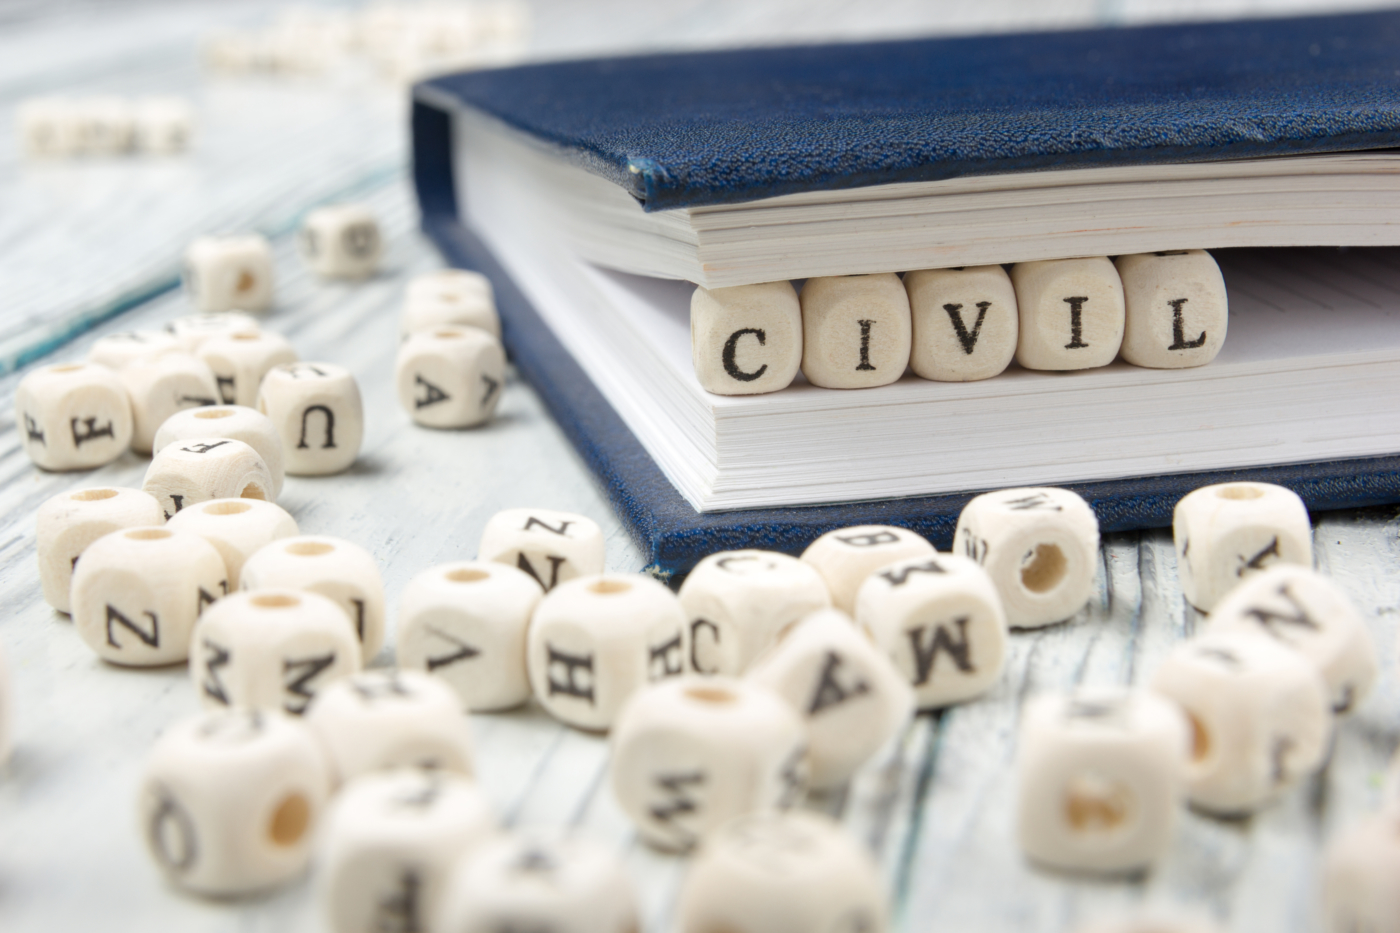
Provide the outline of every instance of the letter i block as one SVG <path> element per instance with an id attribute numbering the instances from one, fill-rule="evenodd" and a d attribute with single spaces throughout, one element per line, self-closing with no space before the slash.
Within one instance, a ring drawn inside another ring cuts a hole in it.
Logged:
<path id="1" fill-rule="evenodd" d="M 1086 258 L 1030 262 L 1014 264 L 1010 274 L 1016 293 L 1020 322 L 1016 359 L 1026 369 L 1058 371 L 1091 368 L 1110 364 L 1118 354 L 1125 328 L 1124 288 L 1114 264 L 1106 257 Z"/>
<path id="2" fill-rule="evenodd" d="M 1181 250 L 1121 256 L 1114 261 L 1123 285 L 1126 310 L 1125 328 L 1121 352 L 1124 360 L 1134 365 L 1153 368 L 1183 368 L 1203 365 L 1213 360 L 1223 346 L 1228 322 L 1228 300 L 1224 280 L 1214 259 L 1205 250 Z"/>
<path id="3" fill-rule="evenodd" d="M 1007 642 L 1007 622 L 996 587 L 986 572 L 973 560 L 952 554 L 903 560 L 869 576 L 858 592 L 855 620 L 868 628 L 915 690 L 916 703 L 922 710 L 936 709 L 980 694 L 994 685 L 1004 667 Z"/>
<path id="4" fill-rule="evenodd" d="M 271 419 L 282 441 L 285 473 L 293 475 L 329 475 L 348 469 L 357 456 L 363 437 L 363 407 L 360 392 L 353 375 L 343 367 L 323 362 L 299 362 L 276 366 L 264 376 L 257 398 L 257 409 Z"/>
<path id="5" fill-rule="evenodd" d="M 594 521 L 582 515 L 545 509 L 507 509 L 493 515 L 484 528 L 478 551 L 478 560 L 507 564 L 527 573 L 547 592 L 564 582 L 580 577 L 603 573 L 604 566 L 604 543 L 601 529 Z"/>
<path id="6" fill-rule="evenodd" d="M 788 281 L 715 289 L 697 288 L 692 296 L 690 319 L 694 371 L 704 389 L 722 395 L 761 394 L 786 388 L 797 375 L 803 352 L 803 328 L 801 307 L 795 290 Z"/>
<path id="7" fill-rule="evenodd" d="M 1179 580 L 1186 600 L 1201 611 L 1210 612 L 1229 590 L 1246 577 L 1278 564 L 1312 565 L 1311 525 L 1305 505 L 1293 491 L 1272 484 L 1240 482 L 1201 487 L 1181 499 L 1174 509 L 1173 536 L 1177 554 Z"/>
<path id="8" fill-rule="evenodd" d="M 833 276 L 808 279 L 801 294 L 803 325 L 802 371 L 811 384 L 829 388 L 859 388 L 886 385 L 901 378 L 910 361 L 912 329 L 909 298 L 897 274 L 887 273 L 871 275 Z"/>
<path id="9" fill-rule="evenodd" d="M 913 330 L 910 366 L 917 375 L 928 380 L 957 382 L 979 380 L 1000 374 L 1009 365 L 1016 352 L 1019 324 L 1016 295 L 1009 276 L 1000 265 L 907 272 L 903 281 L 910 300 Z"/>

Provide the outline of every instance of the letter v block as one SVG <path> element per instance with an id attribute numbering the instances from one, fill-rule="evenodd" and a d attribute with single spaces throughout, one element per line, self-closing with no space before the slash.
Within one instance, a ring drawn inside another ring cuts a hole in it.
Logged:
<path id="1" fill-rule="evenodd" d="M 508 509 L 497 513 L 489 519 L 483 532 L 478 551 L 478 560 L 508 564 L 528 574 L 547 592 L 564 582 L 580 577 L 602 573 L 604 568 L 604 542 L 600 527 L 588 517 L 572 513 L 543 509 Z"/>
<path id="2" fill-rule="evenodd" d="M 1007 622 L 996 587 L 987 572 L 972 559 L 949 554 L 899 561 L 868 577 L 857 594 L 856 621 L 868 628 L 913 688 L 919 709 L 934 709 L 971 698 L 991 688 L 1004 668 L 1007 643 Z"/>
<path id="3" fill-rule="evenodd" d="M 703 388 L 712 393 L 724 395 L 762 394 L 787 387 L 795 377 L 802 359 L 803 337 L 801 309 L 796 291 L 788 281 L 714 289 L 697 288 L 692 296 L 690 319 L 694 371 Z"/>
<path id="4" fill-rule="evenodd" d="M 912 338 L 911 367 L 918 376 L 930 380 L 955 382 L 981 380 L 1000 374 L 1009 365 L 1016 351 L 1019 327 L 1016 294 L 1009 276 L 1000 265 L 907 272 L 904 278 L 912 313 Z"/>

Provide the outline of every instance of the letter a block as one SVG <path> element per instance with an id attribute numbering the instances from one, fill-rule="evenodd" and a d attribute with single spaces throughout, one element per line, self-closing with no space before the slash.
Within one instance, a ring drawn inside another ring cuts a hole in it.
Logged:
<path id="1" fill-rule="evenodd" d="M 990 378 L 1003 372 L 1016 354 L 1019 325 L 1016 295 L 1009 276 L 1000 265 L 916 271 L 905 274 L 904 284 L 909 297 L 913 324 L 911 368 L 921 378 L 938 381 L 960 382 Z"/>
<path id="2" fill-rule="evenodd" d="M 358 455 L 363 435 L 363 406 L 358 386 L 352 374 L 344 368 L 330 363 L 299 362 L 276 366 L 264 377 L 258 394 L 257 408 L 272 420 L 282 441 L 285 472 L 292 475 L 329 475 L 348 469 Z"/>
<path id="3" fill-rule="evenodd" d="M 602 573 L 604 568 L 604 543 L 601 529 L 594 521 L 582 515 L 545 509 L 507 509 L 493 515 L 484 528 L 478 551 L 478 560 L 507 564 L 527 573 L 547 592 L 559 584 L 579 577 Z"/>
<path id="4" fill-rule="evenodd" d="M 713 289 L 698 287 L 692 295 L 690 318 L 694 371 L 704 389 L 722 395 L 760 394 L 784 389 L 793 381 L 803 358 L 803 329 L 801 309 L 797 293 L 788 281 Z"/>
<path id="5" fill-rule="evenodd" d="M 1224 280 L 1214 259 L 1205 250 L 1182 250 L 1121 256 L 1114 261 L 1124 288 L 1126 319 L 1121 353 L 1124 360 L 1134 365 L 1153 368 L 1183 368 L 1204 365 L 1214 359 L 1224 344 L 1228 319 L 1228 300 Z"/>
<path id="6" fill-rule="evenodd" d="M 489 420 L 500 400 L 505 382 L 505 355 L 501 344 L 486 331 L 473 327 L 445 325 L 410 335 L 401 346 L 396 359 L 396 383 L 400 406 L 420 425 L 442 428 L 470 427 Z"/>
<path id="7" fill-rule="evenodd" d="M 1123 286 L 1113 263 L 1105 257 L 1017 263 L 1010 274 L 1016 292 L 1020 321 L 1016 359 L 1026 369 L 1058 371 L 1090 368 L 1108 365 L 1118 354 L 1124 333 L 1125 311 Z"/>
<path id="8" fill-rule="evenodd" d="M 886 385 L 901 378 L 910 360 L 912 328 L 908 295 L 896 273 L 868 275 L 836 276 L 807 279 L 800 297 L 803 320 L 802 371 L 811 384 L 828 388 L 859 388 Z"/>

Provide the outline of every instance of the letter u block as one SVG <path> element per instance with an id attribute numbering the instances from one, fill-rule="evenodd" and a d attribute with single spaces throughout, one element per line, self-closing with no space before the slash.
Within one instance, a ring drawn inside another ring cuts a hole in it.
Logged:
<path id="1" fill-rule="evenodd" d="M 605 555 L 602 531 L 594 521 L 582 515 L 546 509 L 507 509 L 493 515 L 484 527 L 478 550 L 478 559 L 513 566 L 529 575 L 547 592 L 566 581 L 603 572 Z"/>
<path id="2" fill-rule="evenodd" d="M 300 362 L 276 366 L 264 376 L 257 398 L 257 409 L 271 419 L 278 431 L 283 446 L 285 473 L 293 475 L 329 475 L 347 470 L 357 457 L 363 439 L 363 405 L 359 389 L 353 375 L 344 367 L 322 362 Z"/>
<path id="3" fill-rule="evenodd" d="M 803 345 L 802 311 L 797 294 L 789 281 L 713 289 L 698 287 L 692 295 L 690 318 L 694 371 L 701 385 L 709 392 L 722 395 L 747 395 L 777 391 L 791 384 L 802 361 Z"/>
<path id="4" fill-rule="evenodd" d="M 827 388 L 859 388 L 886 385 L 901 378 L 910 361 L 912 330 L 909 298 L 898 275 L 889 273 L 869 275 L 835 276 L 807 279 L 800 297 L 803 320 L 802 371 L 810 383 Z"/>
<path id="5" fill-rule="evenodd" d="M 1016 359 L 1026 369 L 1058 371 L 1083 369 L 1107 365 L 1117 357 L 1124 335 L 1125 309 L 1123 285 L 1113 264 L 1106 256 L 1019 263 L 1013 266 L 1010 275 L 1015 288 L 1020 319 Z"/>
<path id="6" fill-rule="evenodd" d="M 910 366 L 917 375 L 928 380 L 956 382 L 979 380 L 1001 374 L 1011 362 L 1016 351 L 1019 325 L 1016 295 L 1009 276 L 1000 265 L 917 271 L 906 273 L 903 281 L 910 300 L 913 327 Z"/>

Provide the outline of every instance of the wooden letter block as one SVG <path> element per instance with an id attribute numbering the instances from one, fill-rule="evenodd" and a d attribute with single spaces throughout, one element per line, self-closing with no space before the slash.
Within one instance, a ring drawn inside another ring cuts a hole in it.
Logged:
<path id="1" fill-rule="evenodd" d="M 547 593 L 561 583 L 583 576 L 601 574 L 604 569 L 604 542 L 601 529 L 594 521 L 582 515 L 546 509 L 507 509 L 493 515 L 484 528 L 478 551 L 478 559 L 514 566 L 534 578 Z"/>
<path id="2" fill-rule="evenodd" d="M 872 634 L 913 688 L 918 709 L 930 710 L 967 700 L 990 689 L 1002 674 L 1007 648 L 1007 622 L 995 585 L 986 572 L 973 560 L 953 554 L 901 560 L 869 576 L 858 591 L 855 620 Z"/>
<path id="3" fill-rule="evenodd" d="M 355 544 L 335 537 L 303 535 L 274 541 L 252 554 L 243 564 L 239 584 L 242 589 L 291 588 L 313 592 L 331 599 L 339 605 L 354 626 L 366 662 L 372 660 L 383 645 L 385 626 L 385 604 L 382 580 L 377 564 L 369 552 Z"/>
<path id="4" fill-rule="evenodd" d="M 810 278 L 805 283 L 800 297 L 803 322 L 802 370 L 809 383 L 828 388 L 860 388 L 886 385 L 901 378 L 910 360 L 912 328 L 908 296 L 898 275 L 891 273 L 882 274 Z"/>
<path id="5" fill-rule="evenodd" d="M 581 838 L 546 839 L 535 836 L 519 837 L 502 835 L 468 852 L 451 875 L 436 929 L 449 933 L 488 931 L 548 931 L 552 933 L 634 933 L 640 928 L 635 893 L 625 868 L 611 851 Z"/>
<path id="6" fill-rule="evenodd" d="M 152 450 L 159 451 L 173 443 L 221 438 L 238 440 L 253 448 L 262 459 L 272 479 L 272 499 L 281 494 L 284 481 L 283 454 L 281 438 L 271 420 L 265 415 L 253 408 L 233 405 L 213 405 L 178 411 L 164 421 L 156 432 L 152 444 Z"/>
<path id="7" fill-rule="evenodd" d="M 920 377 L 936 381 L 960 382 L 987 379 L 1003 372 L 1016 354 L 1019 324 L 1016 294 L 1009 276 L 1000 265 L 906 272 L 904 279 L 912 314 L 912 337 L 911 368 Z"/>
<path id="8" fill-rule="evenodd" d="M 132 666 L 154 666 L 183 662 L 188 656 L 192 630 L 202 609 L 228 593 L 225 565 L 217 550 L 198 535 L 171 531 L 165 528 L 142 527 L 110 533 L 89 545 L 74 570 L 71 591 L 72 620 L 79 636 L 99 657 L 117 664 Z"/>
<path id="9" fill-rule="evenodd" d="M 119 376 L 129 396 L 133 420 L 133 430 L 129 446 L 137 453 L 152 454 L 155 435 L 162 424 L 177 412 L 188 408 L 217 404 L 218 390 L 213 374 L 205 363 L 190 354 L 182 352 L 162 352 L 121 369 Z"/>
<path id="10" fill-rule="evenodd" d="M 976 497 L 962 509 L 955 532 L 955 547 L 986 569 L 1000 596 L 1009 626 L 1015 627 L 1038 627 L 1062 621 L 1075 614 L 1090 599 L 1098 564 L 1099 531 L 1095 513 L 1081 497 L 1070 491 L 1050 486 L 1001 490 Z"/>
<path id="11" fill-rule="evenodd" d="M 353 375 L 343 367 L 321 362 L 300 362 L 276 366 L 264 377 L 257 399 L 257 409 L 272 420 L 282 440 L 286 473 L 293 475 L 329 475 L 347 470 L 357 457 L 363 438 L 363 404 L 358 386 Z"/>
<path id="12" fill-rule="evenodd" d="M 854 613 L 857 592 L 868 576 L 879 569 L 900 560 L 935 556 L 936 551 L 926 539 L 914 532 L 893 526 L 870 525 L 843 528 L 823 534 L 803 552 L 801 559 L 817 569 L 825 581 L 834 607 L 848 614 Z"/>
<path id="13" fill-rule="evenodd" d="M 41 586 L 46 602 L 56 610 L 70 612 L 70 590 L 73 571 L 86 548 L 99 538 L 120 530 L 161 525 L 165 520 L 159 504 L 151 495 L 139 490 L 117 487 L 99 487 L 62 493 L 45 501 L 38 510 L 36 518 L 36 548 Z"/>
<path id="14" fill-rule="evenodd" d="M 77 144 L 76 133 L 78 123 L 73 104 L 66 99 L 54 97 L 28 99 L 22 102 L 18 109 L 19 132 L 26 155 L 32 158 L 63 158 L 75 154 Z"/>
<path id="15" fill-rule="evenodd" d="M 709 839 L 688 873 L 680 896 L 678 928 L 684 933 L 711 933 L 722 930 L 734 933 L 804 933 L 843 930 L 883 933 L 888 923 L 884 883 L 867 849 L 828 816 L 806 811 L 756 813 L 731 822 Z"/>
<path id="16" fill-rule="evenodd" d="M 1176 817 L 1184 792 L 1183 770 L 1188 748 L 1188 730 L 1180 711 L 1168 700 L 1145 691 L 1132 692 L 1113 688 L 1083 688 L 1069 695 L 1045 695 L 1026 703 L 1021 722 L 1018 755 L 1018 834 L 1022 850 L 1035 862 L 1062 869 L 1109 873 L 1133 872 L 1147 867 L 1163 855 L 1171 842 Z"/>
<path id="17" fill-rule="evenodd" d="M 564 583 L 547 593 L 536 609 L 528 632 L 527 663 L 532 689 L 538 702 L 557 719 L 582 729 L 608 730 L 628 699 L 646 684 L 685 673 L 685 616 L 676 595 L 655 579 L 638 573 L 583 577 Z"/>
<path id="18" fill-rule="evenodd" d="M 298 245 L 301 255 L 311 269 L 323 278 L 365 279 L 377 272 L 383 248 L 383 244 L 379 226 L 372 212 L 364 205 L 344 204 L 319 208 L 308 213 L 299 234 Z"/>
<path id="19" fill-rule="evenodd" d="M 32 371 L 22 379 L 15 393 L 15 422 L 22 446 L 34 464 L 46 470 L 61 471 L 90 469 L 114 461 L 132 443 L 133 416 L 131 403 L 118 375 L 106 367 L 91 362 L 48 366 Z"/>
<path id="20" fill-rule="evenodd" d="M 724 395 L 746 395 L 777 391 L 792 384 L 803 358 L 803 318 L 798 296 L 790 282 L 785 281 L 715 289 L 697 288 L 692 296 L 690 314 L 693 367 L 701 386 L 709 392 Z"/>
<path id="21" fill-rule="evenodd" d="M 240 585 L 243 564 L 256 552 L 274 541 L 297 535 L 299 530 L 292 516 L 275 503 L 249 498 L 218 498 L 187 506 L 169 518 L 166 526 L 172 530 L 196 533 L 214 546 L 224 560 L 231 590 Z"/>
<path id="22" fill-rule="evenodd" d="M 1249 482 L 1238 482 L 1201 487 L 1179 500 L 1173 512 L 1173 533 L 1181 589 L 1188 602 L 1204 612 L 1210 612 L 1228 591 L 1248 577 L 1280 563 L 1311 567 L 1313 562 L 1311 524 L 1305 505 L 1294 492 L 1278 485 Z"/>
<path id="23" fill-rule="evenodd" d="M 130 152 L 134 135 L 134 114 L 128 101 L 118 96 L 104 95 L 72 101 L 71 117 L 74 121 L 73 138 L 76 152 L 83 155 L 100 156 L 115 156 Z"/>
<path id="24" fill-rule="evenodd" d="M 185 254 L 185 287 L 195 308 L 201 312 L 212 313 L 233 311 L 258 312 L 271 308 L 273 297 L 273 268 L 270 244 L 260 234 L 228 237 L 200 237 L 193 242 Z"/>
<path id="25" fill-rule="evenodd" d="M 794 805 L 804 790 L 806 741 L 804 721 L 782 697 L 765 687 L 724 677 L 674 679 L 638 691 L 621 711 L 611 737 L 610 781 L 616 798 L 646 841 L 665 850 L 688 851 L 727 820 L 751 812 Z"/>
<path id="26" fill-rule="evenodd" d="M 474 561 L 438 565 L 411 578 L 402 596 L 397 631 L 397 663 L 401 668 L 422 670 L 447 682 L 457 693 L 464 709 L 472 711 L 503 710 L 525 703 L 531 694 L 526 663 L 526 632 L 533 612 L 543 593 L 537 581 L 520 570 L 494 562 Z"/>
<path id="27" fill-rule="evenodd" d="M 256 331 L 261 327 L 255 317 L 236 311 L 188 315 L 175 319 L 166 325 L 166 329 L 178 342 L 181 348 L 191 354 L 196 354 L 205 340 L 215 336 L 232 333 Z"/>
<path id="28" fill-rule="evenodd" d="M 369 772 L 400 768 L 417 768 L 449 771 L 471 776 L 473 770 L 470 725 L 453 690 L 437 678 L 416 671 L 371 670 L 339 679 L 318 692 L 305 718 L 320 739 L 341 782 Z"/>
<path id="29" fill-rule="evenodd" d="M 195 627 L 190 655 L 190 676 L 205 707 L 236 707 L 270 709 L 294 715 L 302 715 L 321 688 L 361 669 L 360 648 L 353 630 L 340 607 L 327 598 L 306 591 L 266 589 L 233 594 L 209 607 Z"/>
<path id="30" fill-rule="evenodd" d="M 1224 344 L 1228 320 L 1228 301 L 1224 280 L 1214 259 L 1205 250 L 1185 250 L 1120 256 L 1114 261 L 1123 285 L 1126 317 L 1121 353 L 1124 360 L 1134 365 L 1153 368 L 1183 368 L 1205 365 L 1214 359 Z"/>
<path id="31" fill-rule="evenodd" d="M 1016 360 L 1027 369 L 1061 371 L 1099 367 L 1111 363 L 1118 354 L 1123 337 L 1125 322 L 1124 290 L 1116 268 L 1107 257 L 1023 262 L 1013 266 L 1010 275 L 1015 288 L 1020 320 Z"/>
<path id="32" fill-rule="evenodd" d="M 259 388 L 264 377 L 274 366 L 296 362 L 299 356 L 287 340 L 278 334 L 259 330 L 242 330 L 223 334 L 213 335 L 202 341 L 195 354 L 208 365 L 216 380 L 220 400 L 224 405 L 255 406 Z"/>
<path id="33" fill-rule="evenodd" d="M 171 333 L 164 331 L 130 331 L 111 334 L 98 339 L 89 350 L 87 356 L 88 362 L 104 366 L 114 371 L 118 371 L 131 364 L 161 353 L 180 349 L 180 344 Z"/>
<path id="34" fill-rule="evenodd" d="M 446 325 L 470 326 L 483 330 L 500 339 L 500 323 L 494 300 L 494 293 L 488 279 L 475 272 L 448 269 L 417 276 L 409 283 L 401 313 L 401 332 L 404 336 Z"/>
<path id="35" fill-rule="evenodd" d="M 775 643 L 783 630 L 812 613 L 831 606 L 831 598 L 820 572 L 811 564 L 777 552 L 757 550 L 722 551 L 706 557 L 689 573 L 678 593 L 689 622 L 690 669 L 699 674 L 736 676 L 742 674 L 762 652 Z"/>
<path id="36" fill-rule="evenodd" d="M 319 847 L 318 884 L 328 926 L 333 933 L 384 933 L 391 930 L 422 930 L 423 918 L 436 917 L 451 871 L 459 859 L 494 836 L 495 822 L 484 795 L 471 780 L 455 774 L 408 769 L 357 776 L 338 795 L 326 818 Z"/>
<path id="37" fill-rule="evenodd" d="M 179 721 L 160 737 L 146 761 L 139 796 L 139 819 L 148 851 L 166 878 L 179 888 L 214 896 L 242 895 L 285 883 L 302 874 L 309 863 L 315 831 L 331 791 L 327 766 L 312 734 L 300 723 L 277 713 L 260 710 L 219 710 Z"/>
<path id="38" fill-rule="evenodd" d="M 807 723 L 812 786 L 823 789 L 840 787 L 905 725 L 913 711 L 913 693 L 908 683 L 881 649 L 841 611 L 823 609 L 791 628 L 750 670 L 745 679 L 774 689 L 800 712 Z"/>
<path id="39" fill-rule="evenodd" d="M 1191 750 L 1186 775 L 1191 802 L 1203 809 L 1223 815 L 1255 812 L 1319 766 L 1327 753 L 1332 724 L 1327 686 L 1313 666 L 1296 651 L 1260 634 L 1238 631 L 1208 632 L 1175 647 L 1150 680 L 1152 689 L 1179 703 L 1191 725 Z"/>
<path id="40" fill-rule="evenodd" d="M 272 498 L 272 478 L 266 466 L 253 448 L 243 442 L 227 438 L 212 438 L 204 440 L 183 441 L 170 444 L 155 454 L 145 476 L 143 490 L 157 499 L 168 519 L 189 505 L 214 499 L 245 499 L 268 500 Z"/>
<path id="41" fill-rule="evenodd" d="M 400 406 L 418 423 L 429 427 L 454 428 L 475 426 L 489 420 L 499 403 L 505 382 L 505 353 L 498 340 L 485 331 L 473 327 L 442 326 L 410 335 L 400 347 L 396 360 L 396 382 Z"/>
<path id="42" fill-rule="evenodd" d="M 187 149 L 193 135 L 193 117 L 191 105 L 187 100 L 177 97 L 149 97 L 136 100 L 133 108 L 134 130 L 134 145 L 137 150 L 147 154 L 168 155 L 180 153 Z"/>
<path id="43" fill-rule="evenodd" d="M 1327 847 L 1322 872 L 1325 933 L 1357 933 L 1373 931 L 1384 933 L 1400 929 L 1400 889 L 1395 882 L 1400 873 L 1400 821 L 1392 814 L 1368 815 L 1334 839 Z"/>

